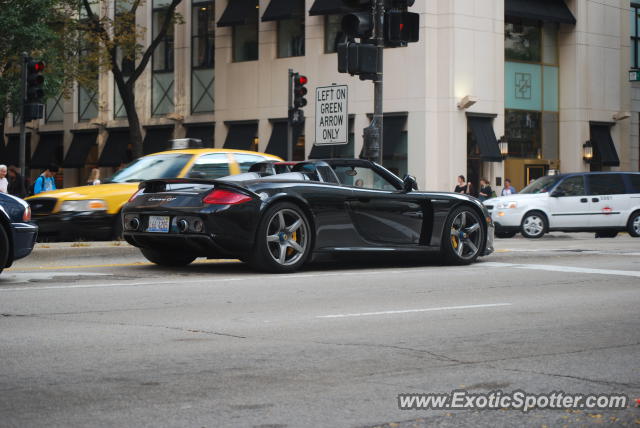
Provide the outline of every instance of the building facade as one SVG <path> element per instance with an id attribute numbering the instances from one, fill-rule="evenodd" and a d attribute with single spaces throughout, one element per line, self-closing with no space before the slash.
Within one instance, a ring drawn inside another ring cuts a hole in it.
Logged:
<path id="1" fill-rule="evenodd" d="M 474 186 L 484 176 L 498 192 L 507 177 L 519 189 L 547 171 L 639 170 L 640 83 L 630 82 L 630 71 L 638 68 L 638 4 L 624 0 L 475 0 L 431 1 L 417 0 L 411 10 L 421 15 L 420 41 L 403 48 L 385 49 L 384 130 L 383 164 L 395 172 L 415 174 L 422 189 L 452 190 L 458 175 L 468 175 Z M 287 81 L 289 68 L 309 77 L 309 105 L 304 108 L 306 123 L 294 133 L 293 159 L 358 156 L 363 146 L 362 129 L 368 126 L 373 108 L 373 85 L 337 71 L 336 43 L 340 40 L 341 1 L 332 0 L 183 0 L 178 9 L 185 23 L 175 25 L 157 49 L 150 64 L 136 84 L 136 101 L 143 128 L 145 154 L 164 149 L 169 138 L 200 137 L 208 146 L 249 149 L 286 156 Z M 83 184 L 91 168 L 99 166 L 105 175 L 132 159 L 127 147 L 128 123 L 110 71 L 96 74 L 98 91 L 77 87 L 73 97 L 48 100 L 45 120 L 29 122 L 28 157 L 33 175 L 52 161 L 64 166 L 64 186 Z M 330 148 L 315 147 L 315 88 L 334 84 L 349 85 L 349 144 Z M 137 23 L 146 28 L 146 44 L 156 35 L 168 0 L 149 0 L 138 10 Z M 5 164 L 15 163 L 17 128 L 10 118 L 5 127 Z M 97 6 L 99 13 L 116 17 L 122 0 L 108 0 Z M 595 153 L 590 163 L 583 160 L 587 140 Z M 499 151 L 498 138 L 509 143 L 506 157 Z"/>

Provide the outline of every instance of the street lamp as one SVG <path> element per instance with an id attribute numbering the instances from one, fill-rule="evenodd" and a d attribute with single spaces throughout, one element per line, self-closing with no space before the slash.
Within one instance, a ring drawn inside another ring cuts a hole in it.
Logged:
<path id="1" fill-rule="evenodd" d="M 588 163 L 592 162 L 593 156 L 593 146 L 590 140 L 587 140 L 583 146 L 583 160 Z"/>
<path id="2" fill-rule="evenodd" d="M 499 140 L 498 141 L 499 150 L 502 157 L 504 160 L 508 156 L 509 150 L 509 144 L 505 136 L 501 136 Z"/>

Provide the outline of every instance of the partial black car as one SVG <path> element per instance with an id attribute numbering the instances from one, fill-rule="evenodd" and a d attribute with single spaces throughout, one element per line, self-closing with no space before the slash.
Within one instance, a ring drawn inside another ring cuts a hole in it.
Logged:
<path id="1" fill-rule="evenodd" d="M 494 228 L 489 214 L 477 199 L 463 195 L 450 193 L 420 192 L 412 176 L 401 179 L 376 163 L 354 159 L 330 159 L 302 162 L 290 167 L 291 172 L 275 174 L 257 166 L 251 172 L 216 180 L 177 179 L 147 181 L 123 208 L 124 236 L 129 243 L 140 248 L 145 257 L 156 264 L 168 266 L 184 266 L 199 257 L 216 258 L 239 258 L 258 270 L 283 273 L 299 270 L 314 254 L 375 253 L 388 252 L 427 255 L 437 249 L 450 264 L 470 264 L 493 251 Z"/>
<path id="2" fill-rule="evenodd" d="M 8 194 L 0 193 L 0 272 L 12 265 L 14 261 L 25 257 L 29 255 L 34 247 L 37 236 L 38 227 L 31 223 L 31 211 L 29 205 L 23 200 Z"/>

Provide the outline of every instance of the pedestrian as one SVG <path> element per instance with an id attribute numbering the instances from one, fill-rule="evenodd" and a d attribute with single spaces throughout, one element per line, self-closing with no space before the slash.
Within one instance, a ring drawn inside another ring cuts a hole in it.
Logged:
<path id="1" fill-rule="evenodd" d="M 492 189 L 489 183 L 486 179 L 482 178 L 480 181 L 480 183 L 479 200 L 482 202 L 492 197 Z"/>
<path id="2" fill-rule="evenodd" d="M 6 177 L 7 175 L 7 166 L 3 164 L 1 165 L 0 166 L 0 192 L 3 193 L 8 193 L 8 181 Z"/>
<path id="3" fill-rule="evenodd" d="M 469 183 L 467 183 L 464 176 L 460 174 L 457 178 L 457 184 L 454 190 L 455 193 L 465 194 L 469 194 Z"/>
<path id="4" fill-rule="evenodd" d="M 101 184 L 100 177 L 100 172 L 99 168 L 92 168 L 90 176 L 87 181 L 87 185 L 97 185 Z"/>
<path id="5" fill-rule="evenodd" d="M 26 191 L 27 187 L 25 184 L 24 178 L 19 173 L 16 166 L 10 165 L 8 168 L 8 172 L 7 176 L 8 182 L 8 193 L 23 199 L 26 195 Z"/>
<path id="6" fill-rule="evenodd" d="M 52 164 L 40 174 L 40 176 L 35 180 L 34 185 L 33 194 L 35 195 L 39 193 L 49 191 L 56 190 L 55 177 L 58 171 L 58 167 Z"/>
<path id="7" fill-rule="evenodd" d="M 517 192 L 517 191 L 512 185 L 511 187 L 511 183 L 510 179 L 506 178 L 504 187 L 501 193 L 502 196 L 507 196 L 518 193 Z"/>

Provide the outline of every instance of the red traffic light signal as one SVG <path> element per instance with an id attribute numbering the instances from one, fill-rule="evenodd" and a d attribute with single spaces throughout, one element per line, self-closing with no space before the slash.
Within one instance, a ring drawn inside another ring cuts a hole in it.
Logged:
<path id="1" fill-rule="evenodd" d="M 36 61 L 32 60 L 29 65 L 32 70 L 36 73 L 40 73 L 44 71 L 45 67 L 45 66 L 44 62 L 40 61 Z"/>
<path id="2" fill-rule="evenodd" d="M 45 81 L 45 77 L 42 73 L 45 68 L 44 62 L 38 60 L 30 59 L 27 62 L 27 103 L 42 103 L 44 95 L 44 90 L 43 86 Z"/>
<path id="3" fill-rule="evenodd" d="M 296 84 L 301 85 L 305 85 L 308 83 L 308 79 L 306 76 L 302 75 L 298 75 L 296 79 Z"/>

